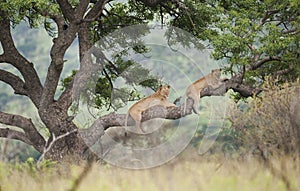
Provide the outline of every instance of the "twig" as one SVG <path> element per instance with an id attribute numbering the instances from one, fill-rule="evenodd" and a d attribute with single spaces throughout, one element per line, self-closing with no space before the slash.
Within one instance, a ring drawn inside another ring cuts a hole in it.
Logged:
<path id="1" fill-rule="evenodd" d="M 43 152 L 37 161 L 37 169 L 40 169 L 41 162 L 43 161 L 45 156 L 48 151 L 49 153 L 49 151 L 55 142 L 62 138 L 63 138 L 69 135 L 78 131 L 78 129 L 74 129 L 74 130 L 68 132 L 57 137 L 56 137 L 54 133 L 52 133 L 52 138 L 53 136 L 52 140 L 48 146 L 48 140 L 46 141 L 45 146 Z"/>

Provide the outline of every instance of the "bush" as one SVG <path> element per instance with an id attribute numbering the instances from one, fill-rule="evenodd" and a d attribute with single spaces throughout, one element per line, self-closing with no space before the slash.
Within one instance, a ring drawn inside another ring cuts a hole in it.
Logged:
<path id="1" fill-rule="evenodd" d="M 242 149 L 245 149 L 246 153 L 257 153 L 264 157 L 271 155 L 284 154 L 292 155 L 295 154 L 300 155 L 300 88 L 299 83 L 279 85 L 274 82 L 268 82 L 263 86 L 264 91 L 261 95 L 247 100 L 249 102 L 238 103 L 234 104 L 228 117 L 232 124 L 233 130 L 239 135 L 237 140 Z"/>

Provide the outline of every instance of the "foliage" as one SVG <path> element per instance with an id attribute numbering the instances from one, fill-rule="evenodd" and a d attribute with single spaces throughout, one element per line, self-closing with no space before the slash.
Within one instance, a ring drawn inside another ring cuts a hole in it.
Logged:
<path id="1" fill-rule="evenodd" d="M 65 88 L 69 86 L 77 72 L 77 70 L 72 70 L 72 73 L 67 77 L 61 80 L 62 85 L 62 89 L 60 90 L 65 90 Z"/>
<path id="2" fill-rule="evenodd" d="M 262 151 L 265 158 L 271 155 L 299 155 L 300 132 L 299 125 L 299 114 L 297 108 L 299 108 L 299 86 L 296 84 L 287 84 L 279 85 L 273 82 L 269 82 L 264 85 L 265 91 L 261 97 L 256 97 L 247 103 L 239 104 L 232 110 L 231 110 L 229 118 L 232 124 L 232 129 L 236 137 L 236 142 L 241 149 L 245 149 L 248 154 L 258 153 L 260 156 Z"/>
<path id="3" fill-rule="evenodd" d="M 217 14 L 219 18 L 217 22 L 213 23 L 211 27 L 216 29 L 217 35 L 211 35 L 208 37 L 214 48 L 213 55 L 215 59 L 225 59 L 228 64 L 225 68 L 227 72 L 232 73 L 243 72 L 243 70 L 252 69 L 247 71 L 244 75 L 246 83 L 258 85 L 262 83 L 268 76 L 278 77 L 280 72 L 286 71 L 285 75 L 280 76 L 283 81 L 294 81 L 299 75 L 299 42 L 300 35 L 299 30 L 300 22 L 299 15 L 300 5 L 298 0 L 290 1 L 277 1 L 273 0 L 263 1 L 250 0 L 242 1 L 229 0 L 231 1 L 221 1 L 215 2 L 217 5 Z"/>
<path id="4" fill-rule="evenodd" d="M 99 24 L 96 22 L 92 24 L 92 34 L 91 34 L 93 42 L 97 42 L 102 38 L 110 33 L 114 32 L 116 30 L 124 27 L 129 26 L 140 24 L 145 24 L 154 19 L 154 16 L 157 12 L 157 8 L 153 8 L 142 5 L 144 4 L 134 2 L 130 1 L 128 3 L 112 2 L 105 10 L 105 15 Z"/>

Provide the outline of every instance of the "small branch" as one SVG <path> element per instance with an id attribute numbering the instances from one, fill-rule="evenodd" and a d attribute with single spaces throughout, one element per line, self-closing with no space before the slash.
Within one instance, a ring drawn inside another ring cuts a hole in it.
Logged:
<path id="1" fill-rule="evenodd" d="M 294 70 L 292 69 L 294 68 L 290 67 L 285 69 L 277 71 L 272 75 L 275 77 L 283 76 L 284 75 L 288 74 Z"/>
<path id="2" fill-rule="evenodd" d="M 160 5 L 172 16 L 176 17 L 180 15 L 179 11 L 178 13 L 175 9 L 173 9 L 170 7 L 162 3 Z"/>
<path id="3" fill-rule="evenodd" d="M 291 30 L 286 30 L 282 31 L 283 34 L 287 34 L 294 35 L 298 34 L 300 31 L 299 29 L 289 29 Z"/>
<path id="4" fill-rule="evenodd" d="M 143 3 L 145 5 L 151 7 L 157 6 L 159 4 L 163 2 L 166 2 L 166 0 L 137 0 Z"/>
<path id="5" fill-rule="evenodd" d="M 274 56 L 266 58 L 265 58 L 257 62 L 252 64 L 250 68 L 246 69 L 249 70 L 255 70 L 260 67 L 264 64 L 270 61 L 281 61 L 281 58 L 279 57 L 272 57 Z"/>
<path id="6" fill-rule="evenodd" d="M 110 88 L 112 96 L 114 96 L 113 93 L 113 86 L 114 88 L 112 80 L 109 75 L 106 71 L 104 67 L 103 69 L 104 74 L 106 78 L 107 79 L 108 79 L 110 86 Z M 107 110 L 108 111 L 112 105 L 111 99 L 109 105 L 109 106 Z"/>
<path id="7" fill-rule="evenodd" d="M 56 20 L 59 16 L 60 15 L 55 15 L 50 13 L 48 9 L 40 10 L 42 9 L 40 9 L 34 4 L 32 8 L 38 13 L 41 15 L 45 17 L 49 17 L 54 20 Z"/>
<path id="8" fill-rule="evenodd" d="M 49 140 L 46 141 L 43 152 L 42 153 L 37 162 L 37 168 L 40 169 L 41 162 L 43 161 L 46 154 L 52 147 L 54 143 L 60 139 L 61 139 L 73 133 L 77 132 L 77 129 L 75 129 L 71 131 L 61 135 L 57 137 L 56 137 L 54 133 L 52 133 L 52 140 L 48 145 L 48 142 Z"/>

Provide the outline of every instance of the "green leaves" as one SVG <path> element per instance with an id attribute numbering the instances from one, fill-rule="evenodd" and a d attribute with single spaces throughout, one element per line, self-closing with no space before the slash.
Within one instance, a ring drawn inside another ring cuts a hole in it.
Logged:
<path id="1" fill-rule="evenodd" d="M 263 64 L 253 68 L 258 71 L 248 72 L 244 79 L 253 85 L 257 82 L 263 82 L 265 76 L 273 75 L 283 70 L 291 69 L 291 71 L 284 74 L 283 78 L 288 77 L 290 80 L 296 78 L 295 74 L 295 70 L 293 66 L 299 64 L 299 28 L 300 24 L 299 19 L 300 8 L 298 2 L 285 0 L 281 1 L 270 0 L 264 1 L 249 0 L 243 1 L 227 0 L 229 1 L 218 1 L 216 8 L 216 14 L 220 19 L 216 22 L 210 25 L 217 33 L 207 36 L 214 48 L 213 57 L 216 59 L 224 59 L 230 67 L 228 68 L 234 72 L 243 72 L 243 66 L 248 66 L 251 68 L 261 62 Z"/>
<path id="2" fill-rule="evenodd" d="M 12 23 L 12 27 L 18 24 L 22 21 L 27 21 L 30 27 L 35 28 L 39 27 L 40 25 L 44 24 L 44 22 L 47 17 L 46 15 L 59 13 L 59 8 L 58 4 L 52 1 L 44 0 L 11 0 L 7 1 L 1 1 L 0 4 L 0 10 L 5 11 L 8 17 Z"/>

